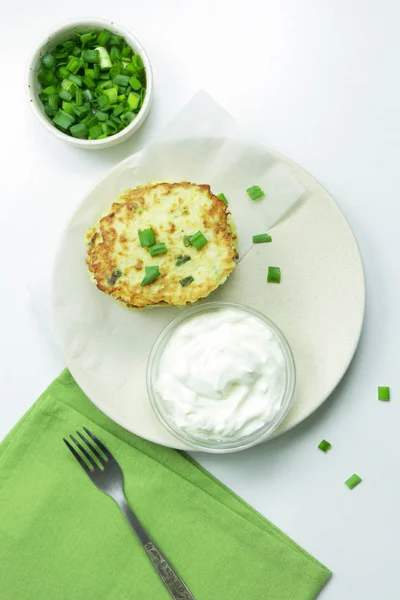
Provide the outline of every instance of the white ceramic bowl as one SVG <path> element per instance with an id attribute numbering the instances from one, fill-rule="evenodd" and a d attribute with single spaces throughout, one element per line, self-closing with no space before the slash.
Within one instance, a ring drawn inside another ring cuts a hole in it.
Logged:
<path id="1" fill-rule="evenodd" d="M 124 141 L 138 130 L 144 122 L 148 114 L 152 100 L 153 84 L 152 71 L 150 62 L 141 44 L 129 31 L 109 20 L 95 19 L 88 18 L 83 20 L 67 22 L 48 35 L 35 51 L 28 65 L 26 83 L 29 100 L 34 112 L 42 124 L 56 137 L 69 143 L 74 146 L 87 149 L 101 149 L 110 147 Z M 109 137 L 98 140 L 88 140 L 75 138 L 64 133 L 55 127 L 49 117 L 45 114 L 43 105 L 39 97 L 40 84 L 37 78 L 37 74 L 41 64 L 41 57 L 46 51 L 51 49 L 59 43 L 67 40 L 75 31 L 82 32 L 93 29 L 98 30 L 107 29 L 124 37 L 128 45 L 142 58 L 146 72 L 147 84 L 145 99 L 143 105 L 136 118 L 123 130 Z"/>

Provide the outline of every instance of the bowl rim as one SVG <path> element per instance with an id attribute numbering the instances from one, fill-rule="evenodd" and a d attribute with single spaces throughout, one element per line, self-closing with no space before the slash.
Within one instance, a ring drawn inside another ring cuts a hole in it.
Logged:
<path id="1" fill-rule="evenodd" d="M 146 382 L 148 394 L 153 411 L 161 424 L 173 437 L 183 443 L 192 450 L 204 451 L 211 453 L 228 453 L 246 449 L 269 439 L 285 418 L 292 404 L 296 382 L 296 367 L 291 349 L 286 338 L 280 329 L 271 319 L 261 312 L 247 305 L 236 303 L 212 301 L 202 303 L 191 307 L 184 310 L 167 325 L 158 336 L 152 348 L 148 358 L 146 373 Z M 251 434 L 235 440 L 222 442 L 210 441 L 192 436 L 175 426 L 172 422 L 168 420 L 160 407 L 157 394 L 154 388 L 154 374 L 166 344 L 177 327 L 186 320 L 204 311 L 211 311 L 226 308 L 232 308 L 237 309 L 259 318 L 265 323 L 277 334 L 286 361 L 286 385 L 280 408 L 272 420 Z"/>
<path id="2" fill-rule="evenodd" d="M 45 128 L 58 138 L 78 147 L 95 149 L 114 145 L 124 140 L 141 127 L 147 117 L 151 104 L 153 92 L 153 76 L 151 64 L 147 54 L 138 38 L 125 28 L 114 21 L 106 19 L 89 17 L 64 21 L 50 31 L 31 54 L 26 67 L 25 84 L 29 103 L 36 116 Z M 39 108 L 39 99 L 32 83 L 35 76 L 34 66 L 43 49 L 51 43 L 51 39 L 64 31 L 71 30 L 81 27 L 92 27 L 113 29 L 124 37 L 130 45 L 134 46 L 134 51 L 140 55 L 143 61 L 146 73 L 146 94 L 144 102 L 136 118 L 129 125 L 119 132 L 100 140 L 88 140 L 75 138 L 66 134 L 55 127 L 46 117 Z"/>

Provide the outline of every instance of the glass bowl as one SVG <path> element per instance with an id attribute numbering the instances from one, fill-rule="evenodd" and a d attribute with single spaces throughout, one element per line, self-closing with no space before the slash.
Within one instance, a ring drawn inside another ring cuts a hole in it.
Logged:
<path id="1" fill-rule="evenodd" d="M 295 365 L 289 345 L 281 331 L 271 320 L 261 313 L 249 307 L 239 304 L 216 302 L 207 302 L 185 310 L 164 329 L 156 341 L 149 356 L 147 368 L 147 388 L 152 408 L 159 421 L 170 434 L 179 442 L 192 450 L 204 451 L 211 453 L 228 453 L 245 449 L 268 439 L 284 419 L 291 405 L 295 387 Z M 170 417 L 156 388 L 155 384 L 162 355 L 166 346 L 174 333 L 182 323 L 201 313 L 212 312 L 231 308 L 243 311 L 250 316 L 257 317 L 269 326 L 277 336 L 286 364 L 285 385 L 279 409 L 272 419 L 250 434 L 236 439 L 208 439 L 201 436 L 197 436 L 178 427 Z"/>

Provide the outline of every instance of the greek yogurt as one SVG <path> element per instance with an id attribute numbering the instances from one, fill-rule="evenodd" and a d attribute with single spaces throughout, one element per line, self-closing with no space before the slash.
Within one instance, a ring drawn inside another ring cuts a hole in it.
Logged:
<path id="1" fill-rule="evenodd" d="M 201 312 L 180 322 L 172 333 L 164 347 L 155 374 L 153 385 L 163 412 L 174 426 L 193 437 L 207 440 L 234 441 L 253 433 L 274 419 L 282 405 L 287 383 L 287 363 L 280 339 L 274 329 L 263 319 L 238 307 L 225 307 Z"/>

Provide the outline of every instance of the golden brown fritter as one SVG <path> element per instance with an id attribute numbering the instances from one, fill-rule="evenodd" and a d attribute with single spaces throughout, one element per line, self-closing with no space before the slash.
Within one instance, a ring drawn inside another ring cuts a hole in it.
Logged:
<path id="1" fill-rule="evenodd" d="M 167 304 L 177 306 L 192 303 L 207 296 L 220 285 L 224 283 L 235 267 L 237 255 L 237 236 L 230 212 L 224 202 L 212 193 L 209 186 L 183 182 L 179 183 L 159 183 L 143 186 L 124 192 L 97 224 L 87 232 L 88 248 L 87 265 L 98 288 L 129 307 L 141 307 Z M 148 248 L 140 246 L 139 231 L 153 228 L 157 243 L 164 242 L 169 250 L 164 254 L 152 257 Z M 186 243 L 185 236 L 190 236 L 200 230 L 208 241 L 200 250 Z M 159 265 L 160 276 L 150 284 L 141 286 L 145 273 L 145 266 Z M 181 285 L 187 278 L 194 278 L 188 285 Z"/>

